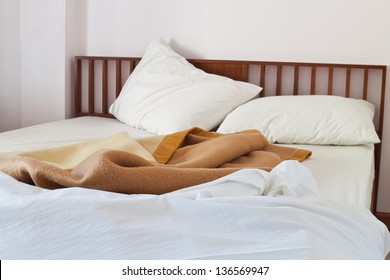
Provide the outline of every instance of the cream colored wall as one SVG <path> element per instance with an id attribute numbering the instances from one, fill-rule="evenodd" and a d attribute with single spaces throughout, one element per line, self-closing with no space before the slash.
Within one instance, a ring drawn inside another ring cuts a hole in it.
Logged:
<path id="1" fill-rule="evenodd" d="M 390 54 L 388 50 L 390 39 L 388 35 L 390 2 L 386 0 L 375 0 L 368 2 L 364 0 L 293 0 L 196 0 L 168 0 L 164 1 L 152 0 L 88 0 L 88 53 L 99 54 L 112 53 L 122 55 L 142 54 L 147 43 L 158 36 L 172 38 L 175 47 L 185 55 L 210 58 L 264 59 L 275 60 L 340 62 L 383 63 L 390 60 Z"/>
<path id="2" fill-rule="evenodd" d="M 84 51 L 85 47 L 86 12 L 85 7 L 86 1 L 80 0 L 22 0 L 21 13 L 21 85 L 21 125 L 26 126 L 51 121 L 63 119 L 71 116 L 72 105 L 71 100 L 72 87 L 71 82 L 71 58 L 75 55 Z"/>
<path id="3" fill-rule="evenodd" d="M 20 116 L 20 50 L 20 2 L 13 0 L 1 0 L 0 3 L 0 132 L 20 127 L 21 123 Z"/>
<path id="4" fill-rule="evenodd" d="M 21 61 L 20 80 L 21 94 L 5 98 L 14 103 L 15 113 L 8 111 L 7 115 L 12 116 L 17 126 L 19 115 L 23 125 L 64 118 L 70 115 L 71 108 L 70 59 L 74 54 L 105 55 L 126 55 L 141 56 L 148 42 L 159 36 L 170 39 L 174 48 L 187 57 L 262 60 L 333 62 L 380 64 L 390 65 L 390 16 L 390 1 L 386 0 L 314 0 L 272 0 L 129 0 L 21 0 L 20 16 L 21 28 Z M 390 212 L 390 132 L 389 126 L 390 120 L 390 82 L 388 82 L 385 122 L 380 184 L 379 210 Z M 0 50 L 12 54 L 10 50 L 0 46 Z M 17 21 L 13 19 L 6 19 L 6 24 Z M 2 27 L 0 35 L 2 40 L 5 32 Z M 17 46 L 19 41 L 15 37 L 12 42 Z M 2 119 L 5 111 L 0 108 L 0 112 Z M 40 105 L 42 99 L 50 101 Z M 0 98 L 4 98 L 5 94 L 0 91 Z M 18 115 L 18 104 L 19 99 L 21 104 Z M 16 77 L 13 73 L 5 77 Z M 17 81 L 13 83 L 17 91 Z M 14 73 L 19 72 L 16 66 Z"/>
<path id="5" fill-rule="evenodd" d="M 23 0 L 21 14 L 21 118 L 22 126 L 26 126 L 49 121 L 56 119 L 63 119 L 65 116 L 65 107 L 63 106 L 65 97 L 65 81 L 63 77 L 65 76 L 65 35 L 65 0 L 58 0 L 54 1 L 44 0 Z"/>
<path id="6" fill-rule="evenodd" d="M 71 117 L 73 112 L 73 100 L 72 96 L 73 90 L 73 60 L 72 60 L 75 55 L 83 55 L 86 51 L 86 41 L 87 17 L 86 19 L 87 11 L 87 1 L 83 0 L 66 0 L 65 33 L 66 41 L 65 54 L 65 114 L 66 118 Z"/>
<path id="7" fill-rule="evenodd" d="M 72 88 L 71 58 L 75 55 L 85 52 L 86 40 L 86 0 L 0 0 L 0 131 L 4 131 L 44 122 L 62 119 L 71 116 L 72 108 L 71 96 Z"/>

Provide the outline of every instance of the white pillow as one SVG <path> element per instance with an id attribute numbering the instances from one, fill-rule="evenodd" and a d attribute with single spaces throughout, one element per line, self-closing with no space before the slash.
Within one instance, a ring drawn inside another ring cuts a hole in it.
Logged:
<path id="1" fill-rule="evenodd" d="M 217 75 L 208 74 L 192 65 L 184 58 L 178 54 L 165 42 L 161 39 L 157 39 L 149 44 L 144 56 L 126 82 L 119 96 L 111 106 L 109 111 L 119 120 L 133 127 L 146 130 L 153 133 L 162 135 L 197 126 L 207 130 L 211 130 L 220 124 L 226 116 L 238 106 L 258 95 L 262 88 L 249 83 L 241 82 Z"/>
<path id="2" fill-rule="evenodd" d="M 247 129 L 256 129 L 262 132 L 271 143 L 288 143 L 311 144 L 338 145 L 355 145 L 380 142 L 375 130 L 373 120 L 375 108 L 373 104 L 363 100 L 334 96 L 323 96 L 279 96 L 259 98 L 251 101 L 239 107 L 227 116 L 220 126 L 218 132 L 225 133 L 229 133 Z"/>

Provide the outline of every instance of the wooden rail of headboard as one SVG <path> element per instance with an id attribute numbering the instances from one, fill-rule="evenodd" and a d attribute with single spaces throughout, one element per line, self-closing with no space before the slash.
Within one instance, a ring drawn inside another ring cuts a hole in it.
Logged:
<path id="1" fill-rule="evenodd" d="M 368 100 L 376 105 L 376 117 L 375 122 L 378 135 L 382 138 L 386 77 L 386 66 L 379 65 L 338 64 L 293 62 L 249 61 L 220 60 L 188 59 L 193 65 L 207 72 L 229 77 L 236 80 L 253 82 L 263 88 L 260 97 L 276 95 L 313 95 L 318 94 L 337 95 L 347 97 L 351 97 Z M 88 116 L 113 117 L 108 111 L 110 94 L 113 99 L 119 95 L 122 87 L 127 78 L 134 70 L 141 58 L 137 57 L 112 57 L 90 56 L 75 56 L 74 85 L 74 104 L 75 116 Z M 373 202 L 372 209 L 375 214 L 376 209 L 381 148 L 381 144 L 377 144 L 375 151 L 375 179 L 373 191 Z M 114 79 L 113 89 L 109 87 L 109 78 Z M 101 91 L 98 95 L 95 84 L 100 84 Z M 96 64 L 99 64 L 99 71 L 96 71 Z M 96 102 L 97 96 L 101 98 L 100 102 Z M 98 110 L 95 103 L 101 104 Z M 377 86 L 371 87 L 371 83 Z M 110 75 L 113 70 L 115 74 Z"/>

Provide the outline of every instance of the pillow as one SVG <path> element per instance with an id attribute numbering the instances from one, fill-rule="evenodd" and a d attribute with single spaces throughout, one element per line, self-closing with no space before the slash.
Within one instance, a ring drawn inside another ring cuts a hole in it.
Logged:
<path id="1" fill-rule="evenodd" d="M 253 98 L 261 91 L 260 87 L 249 83 L 241 82 L 217 75 L 209 74 L 195 67 L 184 58 L 178 54 L 162 39 L 157 39 L 149 44 L 144 56 L 126 82 L 119 96 L 111 106 L 109 111 L 119 120 L 133 127 L 145 130 L 153 133 L 162 135 L 190 128 L 196 126 L 206 130 L 210 130 L 218 126 L 228 114 L 238 106 Z"/>
<path id="2" fill-rule="evenodd" d="M 322 144 L 325 145 L 355 145 L 380 142 L 375 130 L 373 120 L 375 108 L 373 104 L 363 100 L 334 96 L 277 96 L 260 98 L 251 101 L 239 107 L 227 116 L 220 126 L 217 132 L 224 133 L 229 133 L 247 129 L 256 129 L 262 132 L 267 139 L 272 143 Z"/>

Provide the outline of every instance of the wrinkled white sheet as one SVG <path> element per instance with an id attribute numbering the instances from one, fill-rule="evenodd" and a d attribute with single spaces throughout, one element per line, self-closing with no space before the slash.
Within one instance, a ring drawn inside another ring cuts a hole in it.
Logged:
<path id="1" fill-rule="evenodd" d="M 126 195 L 79 188 L 47 190 L 23 184 L 0 172 L 0 259 L 383 259 L 390 249 L 390 236 L 387 228 L 363 207 L 354 207 L 349 209 L 344 206 L 328 205 L 320 199 L 316 182 L 308 169 L 296 161 L 285 161 L 270 173 L 253 169 L 242 170 L 212 182 L 163 195 Z"/>

